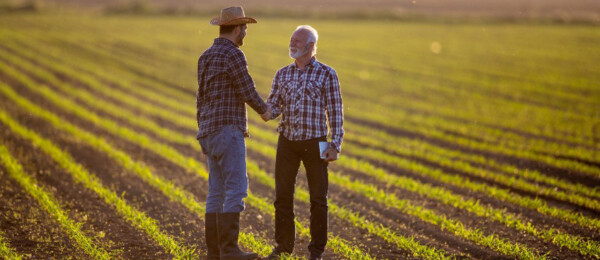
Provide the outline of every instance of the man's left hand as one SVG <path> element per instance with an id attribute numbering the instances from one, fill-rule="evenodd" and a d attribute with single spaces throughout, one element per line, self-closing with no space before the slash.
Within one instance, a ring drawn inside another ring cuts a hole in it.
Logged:
<path id="1" fill-rule="evenodd" d="M 330 146 L 322 153 L 324 154 L 326 158 L 325 157 L 324 161 L 329 162 L 337 160 L 338 152 L 336 149 Z"/>

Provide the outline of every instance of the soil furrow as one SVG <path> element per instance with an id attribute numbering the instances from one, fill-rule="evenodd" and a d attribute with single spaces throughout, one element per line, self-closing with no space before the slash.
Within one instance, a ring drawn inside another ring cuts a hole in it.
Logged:
<path id="1" fill-rule="evenodd" d="M 181 205 L 172 202 L 159 191 L 124 169 L 116 162 L 107 155 L 77 141 L 66 133 L 56 132 L 50 124 L 41 119 L 30 117 L 28 122 L 21 122 L 31 129 L 35 129 L 40 134 L 51 140 L 73 156 L 76 161 L 88 169 L 100 179 L 105 186 L 109 187 L 117 193 L 122 195 L 130 204 L 143 211 L 150 217 L 156 219 L 167 233 L 182 239 L 191 247 L 204 252 L 203 222 L 200 217 L 190 212 Z M 119 148 L 128 147 L 125 151 L 131 155 L 145 156 L 153 154 L 98 129 L 89 123 L 64 112 L 50 104 L 44 99 L 29 92 L 24 88 L 14 89 L 34 103 L 39 105 L 63 118 L 68 118 L 69 122 L 83 129 L 106 139 L 112 144 Z M 150 166 L 156 166 L 155 171 L 169 176 L 176 168 L 171 167 L 161 168 L 159 164 Z M 205 189 L 197 189 L 194 194 L 199 198 L 205 198 Z M 187 183 L 198 183 L 198 181 L 188 177 Z"/>
<path id="2" fill-rule="evenodd" d="M 0 228 L 4 236 L 3 241 L 7 243 L 17 253 L 27 258 L 37 259 L 54 258 L 58 259 L 69 257 L 83 259 L 89 256 L 82 250 L 78 248 L 55 220 L 39 205 L 35 199 L 25 192 L 17 182 L 10 178 L 6 169 L 3 165 L 0 165 Z M 8 141 L 3 134 L 2 141 Z"/>
<path id="3" fill-rule="evenodd" d="M 99 196 L 77 183 L 47 155 L 35 147 L 28 141 L 8 131 L 3 131 L 2 138 L 15 154 L 22 154 L 19 159 L 27 172 L 31 174 L 45 189 L 53 194 L 69 214 L 71 219 L 83 223 L 82 230 L 96 239 L 100 246 L 110 251 L 122 252 L 117 255 L 127 258 L 132 258 L 136 256 L 149 257 L 169 257 L 162 248 L 138 230 L 134 228 L 120 216 L 116 212 L 111 206 L 106 204 Z M 39 124 L 30 118 L 23 112 L 11 107 L 2 106 L 3 109 L 18 117 L 37 132 L 40 127 L 48 127 L 43 124 Z M 56 131 L 51 131 L 53 136 L 62 135 Z M 3 104 L 11 104 L 7 102 Z"/>
<path id="4" fill-rule="evenodd" d="M 510 164 L 522 168 L 537 170 L 554 177 L 566 179 L 572 182 L 579 183 L 591 187 L 595 187 L 600 185 L 600 179 L 569 170 L 562 169 L 539 162 L 523 158 L 519 158 L 514 156 L 506 155 L 488 151 L 478 150 L 453 144 L 439 139 L 428 137 L 418 133 L 414 133 L 381 124 L 381 123 L 371 121 L 358 118 L 353 118 L 352 120 L 360 124 L 377 129 L 381 129 L 391 135 L 398 136 L 403 136 L 409 138 L 416 138 L 443 148 L 461 151 L 461 152 L 481 155 L 502 163 Z"/>

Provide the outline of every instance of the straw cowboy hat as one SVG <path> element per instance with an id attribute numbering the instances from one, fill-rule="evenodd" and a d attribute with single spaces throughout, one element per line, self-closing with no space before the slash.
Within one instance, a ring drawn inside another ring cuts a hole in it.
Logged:
<path id="1" fill-rule="evenodd" d="M 235 6 L 233 7 L 229 7 L 221 10 L 221 14 L 220 17 L 216 17 L 211 20 L 209 24 L 221 26 L 234 25 L 238 25 L 252 23 L 258 23 L 255 19 L 250 17 L 246 17 L 242 7 Z"/>

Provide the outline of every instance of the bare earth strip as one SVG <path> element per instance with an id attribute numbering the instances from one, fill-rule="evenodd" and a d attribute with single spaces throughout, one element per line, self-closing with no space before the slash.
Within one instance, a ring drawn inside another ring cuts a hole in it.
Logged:
<path id="1" fill-rule="evenodd" d="M 22 157 L 24 168 L 35 175 L 37 180 L 46 187 L 52 190 L 60 201 L 64 202 L 73 219 L 86 220 L 82 228 L 97 237 L 99 241 L 109 249 L 121 251 L 121 256 L 127 258 L 138 256 L 143 257 L 167 257 L 166 252 L 144 234 L 130 225 L 109 206 L 104 203 L 100 197 L 76 183 L 58 166 L 49 157 L 25 140 L 16 135 L 6 131 L 1 138 L 18 154 L 28 154 Z M 14 106 L 9 106 L 11 102 L 4 99 L 0 107 L 22 119 L 24 124 L 40 132 L 44 132 L 56 140 L 69 140 L 70 137 L 57 131 L 50 126 L 31 117 Z M 76 154 L 83 155 L 88 153 L 85 148 L 75 144 L 78 148 Z M 63 147 L 67 147 L 69 141 L 61 141 Z M 105 172 L 118 172 L 108 168 Z M 96 167 L 100 171 L 105 171 L 100 167 Z M 96 155 L 95 159 L 103 159 Z"/>
<path id="2" fill-rule="evenodd" d="M 89 257 L 74 244 L 67 235 L 48 213 L 38 206 L 37 202 L 26 193 L 20 186 L 20 185 L 10 178 L 3 164 L 0 168 L 0 230 L 2 230 L 3 242 L 10 246 L 16 252 L 26 258 L 29 257 L 41 259 L 48 257 L 62 258 L 67 256 L 76 257 L 83 259 Z"/>

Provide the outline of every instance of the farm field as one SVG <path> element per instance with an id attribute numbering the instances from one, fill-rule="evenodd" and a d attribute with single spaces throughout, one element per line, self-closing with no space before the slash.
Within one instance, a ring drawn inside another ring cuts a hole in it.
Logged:
<path id="1" fill-rule="evenodd" d="M 319 31 L 318 59 L 336 69 L 342 88 L 346 133 L 339 160 L 330 164 L 329 197 L 330 235 L 324 259 L 600 259 L 600 54 L 598 25 L 461 22 L 454 23 L 372 20 L 311 20 L 256 17 L 260 22 L 249 26 L 243 49 L 259 93 L 266 99 L 276 70 L 292 62 L 287 53 L 289 37 L 297 25 L 310 24 Z M 12 14 L 0 15 L 0 255 L 8 259 L 117 259 L 201 259 L 206 252 L 203 230 L 204 204 L 208 188 L 206 161 L 195 138 L 196 60 L 218 34 L 218 28 L 208 25 L 209 17 Z M 274 244 L 274 174 L 277 122 L 264 123 L 252 109 L 248 109 L 250 136 L 247 140 L 250 192 L 242 218 L 240 244 L 266 256 Z M 297 241 L 293 258 L 307 258 L 309 201 L 305 174 L 300 173 L 296 193 Z"/>

